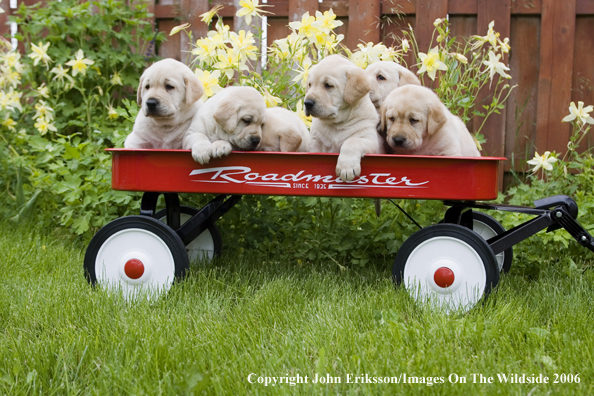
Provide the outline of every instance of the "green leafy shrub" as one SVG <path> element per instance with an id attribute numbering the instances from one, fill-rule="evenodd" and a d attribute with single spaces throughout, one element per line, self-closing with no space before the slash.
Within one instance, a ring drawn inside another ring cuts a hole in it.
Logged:
<path id="1" fill-rule="evenodd" d="M 3 210 L 9 217 L 19 212 L 24 203 L 23 195 L 30 202 L 30 197 L 37 196 L 37 220 L 49 224 L 59 224 L 70 228 L 73 233 L 89 236 L 108 221 L 139 206 L 134 194 L 111 190 L 111 156 L 104 152 L 104 148 L 121 146 L 132 126 L 136 114 L 135 91 L 140 74 L 154 57 L 146 51 L 163 38 L 155 35 L 149 22 L 146 4 L 141 2 L 132 9 L 121 1 L 101 1 L 89 2 L 66 0 L 28 6 L 21 5 L 11 20 L 19 24 L 20 32 L 16 37 L 25 47 L 24 56 L 9 49 L 6 41 L 0 59 L 2 104 L 0 109 L 2 148 L 0 163 L 0 183 L 10 198 Z M 21 178 L 17 177 L 18 169 L 22 169 Z"/>

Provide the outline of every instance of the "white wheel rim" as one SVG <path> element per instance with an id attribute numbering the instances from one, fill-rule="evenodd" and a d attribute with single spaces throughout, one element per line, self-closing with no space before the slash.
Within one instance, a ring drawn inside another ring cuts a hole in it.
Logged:
<path id="1" fill-rule="evenodd" d="M 189 261 L 193 262 L 204 259 L 208 259 L 209 260 L 213 258 L 215 254 L 215 243 L 208 229 L 207 229 L 193 240 L 185 247 L 188 254 Z M 182 213 L 180 216 L 180 224 L 182 225 L 189 220 L 193 216 Z M 167 224 L 166 216 L 159 219 L 163 223 Z"/>
<path id="2" fill-rule="evenodd" d="M 126 298 L 130 298 L 142 293 L 150 295 L 158 295 L 169 290 L 175 278 L 175 262 L 170 250 L 166 243 L 157 235 L 147 230 L 136 228 L 128 228 L 120 231 L 112 235 L 103 243 L 98 252 L 95 261 L 95 271 L 98 284 L 108 289 L 121 291 Z M 130 261 L 138 265 L 134 260 L 139 260 L 141 269 L 130 273 Z"/>
<path id="3" fill-rule="evenodd" d="M 428 239 L 417 246 L 411 253 L 406 262 L 403 274 L 403 281 L 405 286 L 414 299 L 423 304 L 428 304 L 433 307 L 443 309 L 447 311 L 460 309 L 467 310 L 471 308 L 480 300 L 484 293 L 486 284 L 486 271 L 480 256 L 475 249 L 465 242 L 457 238 L 445 236 Z M 436 282 L 436 274 L 437 270 L 449 272 L 453 277 L 453 282 L 446 287 L 441 286 Z"/>
<path id="4" fill-rule="evenodd" d="M 491 238 L 498 235 L 496 231 L 485 223 L 479 220 L 473 219 L 473 230 L 486 241 Z M 496 261 L 498 268 L 499 273 L 502 271 L 505 258 L 505 252 L 500 252 L 499 254 L 495 255 Z"/>

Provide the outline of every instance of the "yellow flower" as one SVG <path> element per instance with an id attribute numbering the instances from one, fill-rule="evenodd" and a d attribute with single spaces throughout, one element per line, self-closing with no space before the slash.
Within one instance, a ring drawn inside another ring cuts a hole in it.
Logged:
<path id="1" fill-rule="evenodd" d="M 280 98 L 276 97 L 269 93 L 267 89 L 264 89 L 264 92 L 262 93 L 266 106 L 270 108 L 272 107 L 276 107 L 277 105 L 282 103 L 282 101 Z"/>
<path id="2" fill-rule="evenodd" d="M 297 76 L 291 81 L 300 82 L 303 87 L 306 87 L 309 71 L 311 67 L 312 63 L 310 59 L 306 58 L 301 67 L 300 70 L 294 70 L 297 74 Z"/>
<path id="3" fill-rule="evenodd" d="M 261 13 L 265 13 L 267 12 L 261 9 L 264 5 L 259 5 L 259 0 L 240 0 L 238 4 L 242 7 L 236 12 L 236 17 L 245 17 L 246 22 L 251 25 L 251 17 L 259 17 Z"/>
<path id="4" fill-rule="evenodd" d="M 119 116 L 119 115 L 112 105 L 108 105 L 107 107 L 108 111 L 108 115 L 107 118 L 111 120 L 116 120 Z"/>
<path id="5" fill-rule="evenodd" d="M 365 68 L 370 64 L 374 63 L 379 61 L 383 53 L 387 50 L 386 46 L 380 43 L 374 45 L 371 41 L 365 45 L 361 44 L 358 44 L 359 51 L 353 53 L 351 57 L 351 61 L 356 65 Z"/>
<path id="6" fill-rule="evenodd" d="M 498 39 L 500 35 L 499 33 L 494 31 L 494 21 L 491 21 L 488 26 L 488 31 L 486 36 L 474 36 L 478 41 L 473 45 L 473 49 L 480 47 L 483 43 L 488 42 L 490 43 L 492 47 L 497 48 L 497 45 Z"/>
<path id="7" fill-rule="evenodd" d="M 12 118 L 8 117 L 2 121 L 2 125 L 6 127 L 11 131 L 16 131 L 15 127 L 17 124 Z"/>
<path id="8" fill-rule="evenodd" d="M 296 112 L 301 119 L 308 128 L 312 127 L 311 126 L 312 120 L 312 116 L 306 116 L 306 115 L 303 108 L 303 101 L 298 101 L 296 107 Z"/>
<path id="9" fill-rule="evenodd" d="M 306 38 L 310 39 L 310 41 L 314 41 L 311 39 L 315 39 L 315 35 L 318 33 L 321 22 L 317 21 L 314 17 L 309 15 L 309 12 L 304 13 L 301 22 L 296 21 L 294 22 L 290 22 L 289 25 L 293 30 L 297 30 L 299 37 Z"/>
<path id="10" fill-rule="evenodd" d="M 457 60 L 464 64 L 466 64 L 468 63 L 468 59 L 463 55 L 459 53 L 455 53 L 454 55 Z"/>
<path id="11" fill-rule="evenodd" d="M 445 19 L 438 18 L 434 21 L 433 25 L 436 27 L 440 25 L 444 20 Z"/>
<path id="12" fill-rule="evenodd" d="M 389 61 L 398 62 L 398 61 L 401 56 L 400 51 L 397 50 L 393 47 L 389 47 L 382 53 L 380 57 L 381 61 Z"/>
<path id="13" fill-rule="evenodd" d="M 495 73 L 497 73 L 506 78 L 510 78 L 512 77 L 504 72 L 510 70 L 505 64 L 499 61 L 501 54 L 496 55 L 491 49 L 488 54 L 490 59 L 487 61 L 483 61 L 483 64 L 488 67 L 489 74 L 491 81 Z"/>
<path id="14" fill-rule="evenodd" d="M 70 61 L 65 63 L 67 65 L 72 67 L 72 71 L 73 77 L 80 73 L 84 75 L 86 74 L 86 70 L 88 66 L 94 64 L 94 61 L 84 58 L 84 54 L 82 49 L 79 49 L 76 54 L 76 59 Z"/>
<path id="15" fill-rule="evenodd" d="M 526 162 L 531 165 L 535 165 L 531 172 L 536 173 L 541 167 L 545 170 L 552 170 L 554 165 L 551 165 L 557 161 L 556 157 L 550 156 L 550 151 L 546 151 L 541 157 L 536 151 L 534 158 Z"/>
<path id="16" fill-rule="evenodd" d="M 202 21 L 208 26 L 216 14 L 217 15 L 219 10 L 223 9 L 223 5 L 219 4 L 211 9 L 211 10 L 200 15 Z"/>
<path id="17" fill-rule="evenodd" d="M 509 38 L 506 38 L 502 41 L 498 41 L 499 43 L 500 48 L 503 54 L 504 53 L 509 53 L 511 47 L 509 44 Z"/>
<path id="18" fill-rule="evenodd" d="M 583 125 L 586 123 L 590 124 L 594 124 L 594 119 L 588 114 L 593 111 L 594 107 L 590 105 L 584 108 L 584 102 L 578 100 L 578 106 L 576 107 L 575 103 L 572 101 L 569 108 L 570 114 L 563 118 L 562 122 L 570 122 L 577 119 L 578 123 Z"/>
<path id="19" fill-rule="evenodd" d="M 11 88 L 16 88 L 20 83 L 21 74 L 16 71 L 9 71 L 0 77 L 1 85 L 8 86 L 13 87 Z"/>
<path id="20" fill-rule="evenodd" d="M 57 75 L 51 80 L 54 81 L 59 79 L 60 83 L 64 83 L 64 79 L 68 80 L 71 84 L 72 83 L 74 82 L 73 78 L 69 75 L 68 74 L 69 69 L 68 68 L 64 69 L 62 65 L 57 65 L 59 66 L 54 67 L 50 72 Z"/>
<path id="21" fill-rule="evenodd" d="M 37 87 L 37 91 L 40 96 L 44 98 L 49 98 L 49 88 L 43 83 L 38 89 Z"/>
<path id="22" fill-rule="evenodd" d="M 440 60 L 440 55 L 437 46 L 430 50 L 428 54 L 423 53 L 419 53 L 419 57 L 421 60 L 421 67 L 417 73 L 420 74 L 426 72 L 433 81 L 434 81 L 437 70 L 447 70 L 447 66 L 442 62 Z"/>
<path id="23" fill-rule="evenodd" d="M 39 42 L 37 47 L 35 44 L 31 44 L 31 48 L 33 52 L 27 55 L 34 60 L 34 67 L 41 61 L 48 67 L 49 62 L 53 62 L 47 53 L 50 43 L 43 44 L 42 42 Z"/>
<path id="24" fill-rule="evenodd" d="M 17 92 L 12 90 L 8 92 L 0 90 L 0 110 L 14 111 L 16 107 L 16 109 L 22 110 L 22 106 L 20 102 L 20 99 L 22 95 L 22 92 Z"/>
<path id="25" fill-rule="evenodd" d="M 38 118 L 36 123 L 34 125 L 35 128 L 39 131 L 41 135 L 45 135 L 48 131 L 52 131 L 56 132 L 57 131 L 56 127 L 47 120 L 44 118 Z"/>
<path id="26" fill-rule="evenodd" d="M 110 80 L 110 83 L 113 85 L 123 85 L 123 83 L 120 74 L 119 76 L 119 72 L 115 71 Z"/>
<path id="27" fill-rule="evenodd" d="M 233 48 L 239 55 L 240 59 L 244 62 L 249 58 L 255 61 L 257 48 L 253 45 L 254 41 L 252 32 L 247 32 L 241 29 L 238 34 L 234 32 L 230 32 L 230 42 Z"/>
<path id="28" fill-rule="evenodd" d="M 330 11 L 326 11 L 322 14 L 320 11 L 316 11 L 316 21 L 319 22 L 319 29 L 323 31 L 324 33 L 328 34 L 335 28 L 343 25 L 343 21 L 336 20 L 336 15 L 334 14 L 332 9 L 328 10 Z"/>
<path id="29" fill-rule="evenodd" d="M 176 34 L 182 30 L 184 30 L 190 27 L 192 25 L 190 23 L 186 23 L 177 26 L 171 29 L 169 36 L 172 36 Z"/>
<path id="30" fill-rule="evenodd" d="M 4 62 L 6 66 L 10 67 L 14 67 L 17 71 L 22 68 L 19 62 L 21 58 L 21 56 L 19 52 L 15 51 L 10 51 L 10 52 L 0 55 L 0 59 Z"/>
<path id="31" fill-rule="evenodd" d="M 39 102 L 35 104 L 36 114 L 35 112 L 34 118 L 38 119 L 39 118 L 43 118 L 47 120 L 48 121 L 52 121 L 53 119 L 53 109 L 49 106 L 42 100 L 39 101 Z"/>
<path id="32" fill-rule="evenodd" d="M 196 56 L 200 62 L 204 64 L 211 65 L 217 58 L 217 46 L 210 38 L 198 39 L 192 52 L 192 54 Z"/>
<path id="33" fill-rule="evenodd" d="M 220 71 L 221 70 L 217 70 L 211 73 L 207 70 L 203 70 L 196 68 L 194 72 L 202 84 L 204 89 L 204 93 L 201 99 L 205 100 L 221 90 L 223 88 L 219 85 Z"/>
<path id="34" fill-rule="evenodd" d="M 403 39 L 401 43 L 402 52 L 407 53 L 410 48 L 410 45 L 407 39 Z"/>
<path id="35" fill-rule="evenodd" d="M 241 60 L 239 54 L 236 50 L 232 49 L 225 50 L 217 50 L 217 56 L 218 62 L 212 66 L 220 70 L 225 73 L 228 78 L 232 78 L 235 70 L 243 71 L 248 69 L 246 65 Z"/>

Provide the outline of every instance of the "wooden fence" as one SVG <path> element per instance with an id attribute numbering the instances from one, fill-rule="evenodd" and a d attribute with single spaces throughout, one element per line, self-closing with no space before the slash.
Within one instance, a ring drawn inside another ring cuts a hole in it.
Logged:
<path id="1" fill-rule="evenodd" d="M 322 0 L 268 0 L 268 9 L 275 15 L 268 17 L 268 43 L 287 36 L 290 31 L 287 25 L 290 21 L 299 20 L 304 12 L 332 10 L 344 24 L 337 32 L 344 34 L 347 47 L 356 48 L 357 43 L 382 41 L 390 46 L 409 24 L 413 27 L 421 50 L 428 50 L 435 19 L 448 16 L 453 35 L 460 37 L 476 34 L 485 35 L 491 21 L 495 21 L 495 30 L 501 33 L 501 37 L 509 37 L 512 48 L 508 58 L 512 74 L 511 84 L 518 85 L 509 98 L 505 111 L 501 114 L 492 116 L 483 130 L 488 141 L 484 148 L 487 154 L 515 158 L 506 164 L 506 170 L 513 166 L 517 169 L 526 169 L 525 160 L 533 156 L 535 147 L 541 154 L 544 150 L 565 152 L 571 127 L 560 120 L 567 114 L 570 101 L 583 101 L 586 105 L 594 103 L 594 0 Z M 218 4 L 225 6 L 220 12 L 227 24 L 233 26 L 237 0 L 149 0 L 155 25 L 160 31 L 169 32 L 171 28 L 183 22 L 191 22 L 194 37 L 204 36 L 208 30 L 198 16 Z M 186 35 L 175 35 L 159 48 L 159 56 L 181 59 L 182 51 L 188 48 Z M 0 15 L 1 26 L 10 11 Z M 0 5 L 7 9 L 7 0 Z M 35 4 L 35 0 L 24 0 Z"/>

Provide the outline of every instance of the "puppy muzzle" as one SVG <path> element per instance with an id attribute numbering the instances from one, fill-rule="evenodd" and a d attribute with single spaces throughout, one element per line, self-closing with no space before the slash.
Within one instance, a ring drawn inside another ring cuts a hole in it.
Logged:
<path id="1" fill-rule="evenodd" d="M 313 109 L 316 103 L 315 101 L 310 99 L 306 99 L 304 102 L 306 116 L 310 116 L 313 115 Z"/>

